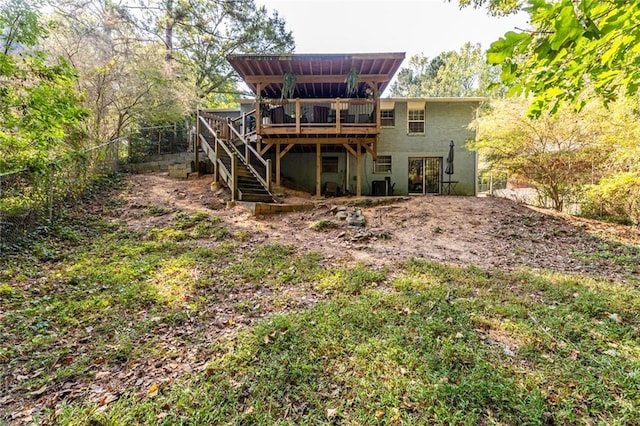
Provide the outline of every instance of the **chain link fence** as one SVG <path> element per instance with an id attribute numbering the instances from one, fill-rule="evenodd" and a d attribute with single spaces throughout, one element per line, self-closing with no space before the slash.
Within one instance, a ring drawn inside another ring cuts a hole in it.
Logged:
<path id="1" fill-rule="evenodd" d="M 62 210 L 58 208 L 64 203 L 76 200 L 85 193 L 88 187 L 100 179 L 114 174 L 123 169 L 129 150 L 128 142 L 124 137 L 114 140 L 50 163 L 36 170 L 24 169 L 0 174 L 0 252 L 11 249 L 14 243 L 28 237 L 30 233 L 47 224 L 51 224 Z"/>
<path id="2" fill-rule="evenodd" d="M 192 150 L 192 146 L 190 138 L 191 134 L 191 124 L 187 121 L 163 126 L 141 127 L 128 136 L 129 146 L 128 158 L 130 163 L 141 163 L 158 155 L 182 153 Z"/>

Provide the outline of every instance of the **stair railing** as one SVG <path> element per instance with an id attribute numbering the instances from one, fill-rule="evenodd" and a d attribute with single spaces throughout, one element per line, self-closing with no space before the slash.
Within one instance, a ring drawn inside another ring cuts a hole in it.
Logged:
<path id="1" fill-rule="evenodd" d="M 247 140 L 246 136 L 241 134 L 234 124 L 237 120 L 227 119 L 228 124 L 231 134 L 230 142 L 229 146 L 236 152 L 239 157 L 252 172 L 264 187 L 267 191 L 271 192 L 271 181 L 272 169 L 271 160 L 263 158 Z"/>
<path id="2" fill-rule="evenodd" d="M 232 201 L 236 199 L 237 185 L 237 175 L 235 172 L 237 169 L 236 164 L 237 158 L 235 154 L 223 140 L 219 137 L 217 132 L 222 130 L 214 131 L 207 118 L 199 115 L 201 133 L 199 134 L 201 146 L 211 161 L 215 164 L 224 180 L 231 190 L 232 196 Z"/>

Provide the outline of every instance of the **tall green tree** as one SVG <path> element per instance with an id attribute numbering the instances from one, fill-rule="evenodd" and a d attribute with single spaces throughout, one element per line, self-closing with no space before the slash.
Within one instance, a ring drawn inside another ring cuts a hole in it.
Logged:
<path id="1" fill-rule="evenodd" d="M 177 62 L 190 67 L 194 76 L 198 97 L 213 102 L 224 98 L 226 92 L 235 91 L 236 76 L 226 59 L 229 54 L 240 53 L 283 53 L 292 52 L 295 46 L 292 33 L 287 29 L 285 21 L 275 12 L 270 13 L 264 6 L 257 7 L 254 0 L 217 0 L 213 1 L 199 0 L 139 0 L 136 5 L 124 4 L 119 6 L 120 13 L 139 28 L 144 39 L 154 39 L 163 43 L 165 51 L 165 64 L 167 73 L 173 73 L 174 63 Z"/>
<path id="2" fill-rule="evenodd" d="M 0 172 L 44 163 L 50 159 L 74 150 L 78 139 L 71 139 L 66 136 L 77 127 L 86 114 L 79 104 L 79 98 L 75 88 L 76 70 L 66 61 L 61 58 L 50 58 L 40 47 L 41 40 L 47 35 L 48 29 L 41 23 L 39 13 L 34 5 L 22 0 L 11 0 L 0 3 L 0 79 L 2 83 L 0 90 Z"/>
<path id="3" fill-rule="evenodd" d="M 489 63 L 501 66 L 502 81 L 511 88 L 512 93 L 525 93 L 534 97 L 529 113 L 538 117 L 546 106 L 555 112 L 562 103 L 570 103 L 580 110 L 587 102 L 593 92 L 607 103 L 618 98 L 620 93 L 637 98 L 640 82 L 640 0 L 529 0 L 525 9 L 529 13 L 532 29 L 528 32 L 509 32 L 489 48 L 487 58 Z"/>
<path id="4" fill-rule="evenodd" d="M 466 43 L 459 51 L 452 51 L 444 52 L 431 59 L 421 54 L 411 57 L 409 61 L 409 67 L 400 70 L 398 77 L 391 90 L 392 96 L 449 96 L 453 97 L 499 95 L 504 92 L 497 83 L 493 89 L 489 89 L 489 85 L 499 82 L 498 69 L 487 65 L 484 54 L 479 44 Z"/>

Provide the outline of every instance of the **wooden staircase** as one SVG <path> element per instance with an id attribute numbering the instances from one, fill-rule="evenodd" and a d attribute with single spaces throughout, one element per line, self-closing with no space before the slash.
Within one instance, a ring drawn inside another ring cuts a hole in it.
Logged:
<path id="1" fill-rule="evenodd" d="M 256 177 L 254 173 L 242 162 L 238 162 L 236 166 L 238 199 L 239 201 L 258 202 L 273 203 L 274 201 L 273 195 L 268 191 Z"/>
<path id="2" fill-rule="evenodd" d="M 251 141 L 251 135 L 242 135 L 236 125 L 236 120 L 225 119 L 202 113 L 198 113 L 198 123 L 197 136 L 200 146 L 214 165 L 214 181 L 220 181 L 227 185 L 231 191 L 233 201 L 272 203 L 276 202 L 270 190 L 271 180 L 271 165 L 270 160 L 265 160 L 253 147 Z"/>

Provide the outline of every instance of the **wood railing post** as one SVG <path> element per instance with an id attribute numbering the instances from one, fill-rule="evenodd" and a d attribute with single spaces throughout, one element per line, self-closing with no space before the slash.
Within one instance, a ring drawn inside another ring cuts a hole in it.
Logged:
<path id="1" fill-rule="evenodd" d="M 267 188 L 270 192 L 272 190 L 271 185 L 272 164 L 272 163 L 270 159 L 267 159 L 266 162 L 266 176 Z"/>
<path id="2" fill-rule="evenodd" d="M 341 105 L 340 98 L 336 98 L 336 125 L 337 133 L 341 133 Z"/>
<path id="3" fill-rule="evenodd" d="M 231 169 L 232 178 L 231 197 L 231 201 L 236 201 L 237 197 L 237 187 L 238 183 L 237 170 L 237 158 L 235 155 L 231 155 Z"/>
<path id="4" fill-rule="evenodd" d="M 301 106 L 300 99 L 296 97 L 295 106 L 296 126 L 296 134 L 300 134 L 301 128 Z"/>
<path id="5" fill-rule="evenodd" d="M 218 164 L 220 156 L 220 149 L 221 149 L 218 145 L 218 140 L 215 136 L 214 139 L 214 159 L 213 163 L 214 169 L 213 183 L 217 183 L 219 179 L 219 164 Z"/>
<path id="6" fill-rule="evenodd" d="M 196 169 L 197 170 L 198 170 L 199 160 L 198 155 L 200 143 L 201 126 L 200 119 L 200 112 L 199 108 L 196 112 L 196 133 L 194 139 L 193 145 L 194 157 L 194 162 Z"/>

